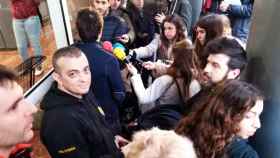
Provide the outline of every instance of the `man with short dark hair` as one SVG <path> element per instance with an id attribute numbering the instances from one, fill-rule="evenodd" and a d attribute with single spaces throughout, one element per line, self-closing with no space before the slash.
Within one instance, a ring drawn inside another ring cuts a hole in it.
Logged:
<path id="1" fill-rule="evenodd" d="M 129 41 L 128 30 L 129 32 L 128 26 L 124 23 L 117 17 L 109 14 L 110 10 L 110 5 L 109 0 L 91 0 L 91 6 L 103 17 L 104 21 L 104 25 L 102 33 L 101 41 L 109 41 L 113 43 L 119 41 L 123 43 L 128 43 Z"/>
<path id="2" fill-rule="evenodd" d="M 246 52 L 240 42 L 236 39 L 232 37 L 220 37 L 220 38 L 210 41 L 206 46 L 204 50 L 204 54 L 208 54 L 207 63 L 207 64 L 204 69 L 205 75 L 208 79 L 210 82 L 215 83 L 222 81 L 225 79 L 237 79 L 245 68 L 247 64 L 247 59 Z"/>
<path id="3" fill-rule="evenodd" d="M 204 50 L 205 54 L 209 54 L 208 59 L 207 65 L 204 69 L 205 74 L 207 77 L 210 83 L 219 83 L 228 79 L 239 79 L 241 73 L 246 67 L 247 63 L 247 59 L 246 52 L 240 40 L 232 37 L 221 37 L 208 42 Z M 243 157 L 258 158 L 258 154 L 251 146 L 247 144 L 247 139 L 251 136 L 253 136 L 257 129 L 261 126 L 260 122 L 259 117 L 263 109 L 263 101 L 258 100 L 252 108 L 246 113 L 244 118 L 240 121 L 239 126 L 240 130 L 233 139 L 231 143 L 227 147 L 225 150 L 228 154 L 227 157 L 232 158 L 239 158 Z M 197 102 L 202 101 L 198 94 L 189 100 L 189 103 L 193 102 Z M 199 109 L 202 107 L 191 107 L 191 110 Z M 203 89 L 198 93 L 203 93 L 204 89 Z M 211 86 L 206 88 L 212 88 Z"/>
<path id="4" fill-rule="evenodd" d="M 77 18 L 77 24 L 78 32 L 83 42 L 75 45 L 79 48 L 84 52 L 88 59 L 91 71 L 92 77 L 92 85 L 93 91 L 102 108 L 104 109 L 105 114 L 105 118 L 112 130 L 113 134 L 120 134 L 121 130 L 119 115 L 118 109 L 122 103 L 125 97 L 125 92 L 121 76 L 119 63 L 115 57 L 111 54 L 107 52 L 102 48 L 98 42 L 100 38 L 101 34 L 102 26 L 102 17 L 98 16 L 97 12 L 86 9 L 79 11 Z"/>
<path id="5" fill-rule="evenodd" d="M 29 103 L 24 99 L 23 90 L 20 85 L 16 81 L 16 75 L 10 70 L 1 65 L 0 66 L 0 123 L 0 157 L 7 158 L 10 156 L 12 157 L 11 153 L 15 148 L 19 147 L 18 143 L 25 143 L 31 140 L 34 134 L 32 130 L 33 114 L 37 112 L 37 108 L 32 104 Z"/>
<path id="6" fill-rule="evenodd" d="M 220 37 L 208 42 L 203 51 L 203 53 L 208 55 L 207 63 L 204 69 L 204 78 L 205 80 L 203 84 L 202 89 L 197 93 L 202 93 L 206 89 L 210 88 L 215 84 L 222 82 L 228 79 L 238 79 L 241 73 L 245 68 L 247 64 L 247 59 L 246 52 L 240 42 L 236 38 L 229 36 L 224 37 Z M 190 99 L 189 98 L 188 104 L 192 104 L 192 102 L 196 102 L 200 100 L 199 95 L 201 94 L 197 94 Z M 192 107 L 188 106 L 186 111 L 190 112 L 195 109 L 200 107 Z"/>
<path id="7" fill-rule="evenodd" d="M 55 81 L 50 89 L 45 96 L 41 104 L 42 108 L 45 112 L 43 116 L 41 130 L 41 138 L 43 143 L 46 147 L 52 157 L 57 158 L 101 158 L 110 157 L 119 158 L 123 156 L 118 149 L 114 141 L 115 139 L 112 133 L 106 124 L 104 117 L 104 113 L 90 90 L 91 78 L 91 74 L 88 61 L 84 53 L 79 49 L 75 47 L 67 47 L 57 50 L 53 56 L 53 64 L 54 70 L 53 77 Z"/>

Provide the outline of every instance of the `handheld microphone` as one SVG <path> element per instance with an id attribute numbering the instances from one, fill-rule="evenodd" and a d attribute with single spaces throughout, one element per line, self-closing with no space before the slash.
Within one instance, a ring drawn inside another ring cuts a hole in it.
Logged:
<path id="1" fill-rule="evenodd" d="M 125 50 L 126 50 L 124 46 L 120 43 L 117 43 L 113 44 L 113 53 L 116 57 L 118 59 L 121 61 L 125 61 L 125 62 L 127 63 L 130 61 L 126 61 L 124 60 L 126 59 L 126 55 Z"/>
<path id="2" fill-rule="evenodd" d="M 113 53 L 113 46 L 111 42 L 109 41 L 104 41 L 102 44 L 103 49 L 111 53 Z"/>
<path id="3" fill-rule="evenodd" d="M 118 42 L 114 44 L 113 45 L 113 49 L 118 48 L 122 49 L 125 53 L 126 49 L 124 45 Z"/>
<path id="4" fill-rule="evenodd" d="M 123 61 L 128 62 L 124 60 L 127 58 L 126 57 L 126 55 L 124 51 L 120 48 L 114 48 L 113 53 L 116 57 L 118 59 L 122 61 Z"/>
<path id="5" fill-rule="evenodd" d="M 131 53 L 128 54 L 127 57 L 129 60 L 130 61 L 132 62 L 135 61 L 138 63 L 142 64 L 144 61 L 140 59 L 137 58 L 136 56 L 137 56 L 135 51 L 132 50 Z"/>
<path id="6" fill-rule="evenodd" d="M 116 57 L 118 59 L 121 61 L 124 61 L 125 63 L 129 63 L 133 61 L 135 61 L 142 64 L 144 62 L 141 60 L 136 58 L 136 55 L 134 51 L 132 54 L 126 55 L 125 50 L 127 49 L 120 43 L 115 43 L 113 46 L 113 53 Z"/>

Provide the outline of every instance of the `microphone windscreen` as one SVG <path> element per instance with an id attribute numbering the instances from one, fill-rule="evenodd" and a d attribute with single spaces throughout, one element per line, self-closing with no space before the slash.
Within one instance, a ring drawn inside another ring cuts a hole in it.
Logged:
<path id="1" fill-rule="evenodd" d="M 115 48 L 113 51 L 113 53 L 117 58 L 118 59 L 122 61 L 125 60 L 126 56 L 125 52 L 120 48 Z"/>
<path id="2" fill-rule="evenodd" d="M 104 49 L 109 52 L 112 53 L 113 51 L 113 47 L 111 42 L 109 41 L 104 41 L 102 44 L 103 49 Z"/>
<path id="3" fill-rule="evenodd" d="M 122 49 L 124 52 L 126 50 L 124 46 L 120 43 L 116 43 L 113 45 L 113 49 L 118 48 Z"/>

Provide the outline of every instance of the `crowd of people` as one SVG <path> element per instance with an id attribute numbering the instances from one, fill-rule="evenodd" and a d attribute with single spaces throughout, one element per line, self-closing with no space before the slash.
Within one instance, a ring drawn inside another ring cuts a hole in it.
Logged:
<path id="1" fill-rule="evenodd" d="M 238 80 L 247 65 L 247 53 L 245 47 L 253 4 L 252 0 L 230 1 L 204 0 L 199 8 L 190 0 L 169 0 L 165 3 L 156 5 L 157 13 L 152 17 L 146 12 L 143 0 L 90 0 L 91 7 L 78 11 L 76 26 L 81 41 L 70 46 L 58 49 L 52 57 L 54 83 L 43 98 L 40 107 L 44 112 L 41 124 L 40 137 L 51 157 L 58 158 L 203 158 L 258 158 L 257 152 L 248 144 L 247 139 L 255 134 L 256 130 L 261 127 L 260 116 L 264 107 L 263 103 L 264 97 L 260 91 L 251 84 Z M 22 89 L 16 82 L 16 75 L 4 66 L 0 66 L 0 131 L 0 157 L 16 157 L 18 153 L 23 157 L 30 157 L 30 152 L 18 152 L 31 147 L 23 143 L 28 143 L 33 136 L 32 126 L 33 114 L 37 112 L 37 107 L 25 101 Z M 116 48 L 111 51 L 102 47 L 105 42 L 116 43 L 123 46 L 123 50 L 130 59 L 124 60 L 119 60 L 115 53 Z M 197 10 L 201 11 L 201 17 L 197 18 L 192 16 Z M 133 93 L 132 102 L 126 102 L 132 96 L 127 93 Z M 126 107 L 135 109 L 123 112 Z M 123 117 L 130 118 L 124 122 Z M 143 69 L 148 71 L 139 71 Z"/>

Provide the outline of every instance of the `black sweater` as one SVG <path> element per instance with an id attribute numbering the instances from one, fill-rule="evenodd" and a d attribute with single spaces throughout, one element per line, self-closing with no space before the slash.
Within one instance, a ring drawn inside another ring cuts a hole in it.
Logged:
<path id="1" fill-rule="evenodd" d="M 42 101 L 42 108 L 45 112 L 42 119 L 41 136 L 42 141 L 53 158 L 120 158 L 122 155 L 114 143 L 114 137 L 111 132 L 107 127 L 101 111 L 93 95 L 90 93 L 86 95 L 81 99 L 79 99 L 64 92 L 59 90 L 56 83 L 54 83 L 51 88 Z"/>

